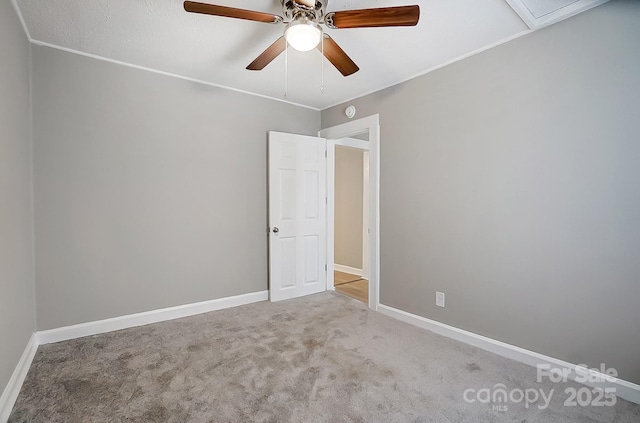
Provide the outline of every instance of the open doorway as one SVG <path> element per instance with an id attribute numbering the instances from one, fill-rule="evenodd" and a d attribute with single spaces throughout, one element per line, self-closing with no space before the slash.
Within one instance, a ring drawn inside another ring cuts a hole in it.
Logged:
<path id="1" fill-rule="evenodd" d="M 334 286 L 336 291 L 343 294 L 368 304 L 369 299 L 368 286 L 368 269 L 369 265 L 368 248 L 368 199 L 369 177 L 368 166 L 369 154 L 368 149 L 354 147 L 359 145 L 358 138 L 366 138 L 361 141 L 368 141 L 368 133 L 356 138 L 336 141 L 335 150 L 334 185 Z"/>
<path id="2" fill-rule="evenodd" d="M 339 279 L 336 283 L 335 277 L 340 275 L 335 270 L 367 280 L 365 291 L 369 294 L 358 299 L 368 303 L 370 309 L 377 310 L 379 293 L 379 244 L 379 153 L 380 131 L 378 114 L 367 117 L 347 122 L 343 124 L 321 130 L 318 134 L 327 140 L 327 290 L 336 290 L 341 284 Z M 351 198 L 351 204 L 361 204 L 362 227 L 358 223 L 352 224 L 361 227 L 361 253 L 350 251 L 353 256 L 361 255 L 360 268 L 357 259 L 350 265 L 339 255 L 336 261 L 335 235 L 336 237 L 335 216 L 336 183 L 335 179 L 336 175 L 336 150 L 339 155 L 342 148 L 352 152 L 356 150 L 363 166 L 355 169 L 361 169 L 362 197 Z"/>

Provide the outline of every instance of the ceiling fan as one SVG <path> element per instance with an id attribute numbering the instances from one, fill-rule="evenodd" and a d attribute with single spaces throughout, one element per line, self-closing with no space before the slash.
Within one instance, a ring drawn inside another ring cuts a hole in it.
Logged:
<path id="1" fill-rule="evenodd" d="M 267 13 L 190 1 L 184 1 L 184 9 L 188 12 L 277 24 L 281 23 L 286 24 L 284 34 L 271 45 L 251 63 L 247 66 L 247 70 L 261 70 L 265 67 L 286 49 L 287 43 L 293 48 L 300 51 L 307 51 L 318 48 L 331 63 L 346 77 L 360 70 L 353 61 L 331 37 L 323 33 L 321 23 L 332 29 L 373 27 L 414 26 L 418 23 L 420 12 L 419 5 L 327 12 L 326 11 L 328 0 L 281 0 L 284 17 Z"/>

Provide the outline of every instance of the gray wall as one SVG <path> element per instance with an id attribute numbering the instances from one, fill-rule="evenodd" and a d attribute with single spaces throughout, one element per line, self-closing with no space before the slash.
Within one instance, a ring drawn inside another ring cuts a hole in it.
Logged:
<path id="1" fill-rule="evenodd" d="M 640 384 L 640 221 L 640 1 L 613 1 L 568 20 L 404 83 L 350 102 L 356 106 L 361 117 L 380 112 L 381 132 L 381 303 L 567 361 L 597 366 L 601 363 L 616 368 L 622 378 Z M 327 127 L 344 122 L 344 104 L 322 112 L 322 126 Z M 446 292 L 446 308 L 435 307 L 435 290 Z"/>
<path id="2" fill-rule="evenodd" d="M 47 329 L 171 306 L 258 291 L 267 290 L 267 131 L 272 130 L 315 135 L 320 125 L 320 112 L 253 96 L 207 86 L 34 45 L 34 130 L 36 273 L 38 330 Z"/>
<path id="3" fill-rule="evenodd" d="M 32 210 L 31 134 L 30 89 L 29 77 L 30 59 L 29 43 L 10 2 L 1 0 L 0 5 L 0 394 L 3 392 L 35 328 L 35 305 L 33 273 Z"/>
<path id="4" fill-rule="evenodd" d="M 335 153 L 334 243 L 334 259 L 335 263 L 362 270 L 362 263 L 363 191 L 363 151 L 346 147 L 336 146 Z"/>

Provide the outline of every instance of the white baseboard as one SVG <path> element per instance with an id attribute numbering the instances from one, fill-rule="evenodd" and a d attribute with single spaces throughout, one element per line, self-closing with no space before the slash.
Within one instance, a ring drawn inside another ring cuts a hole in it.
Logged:
<path id="1" fill-rule="evenodd" d="M 583 367 L 499 341 L 457 328 L 385 305 L 379 304 L 377 309 L 380 313 L 439 334 L 474 346 L 507 358 L 535 367 L 539 365 L 549 365 L 551 370 L 566 371 L 569 380 L 583 379 L 586 371 Z M 599 380 L 599 382 L 579 382 L 591 387 L 603 389 L 608 388 L 614 388 L 616 396 L 635 403 L 640 404 L 640 385 L 635 384 L 618 378 L 611 378 L 594 370 L 588 370 L 588 375 L 593 377 L 592 380 Z"/>
<path id="2" fill-rule="evenodd" d="M 38 346 L 97 334 L 150 324 L 238 306 L 268 300 L 268 291 L 256 292 L 167 308 L 107 319 L 37 332 L 32 335 L 14 372 L 0 399 L 0 423 L 5 423 L 8 419 L 37 350 Z"/>
<path id="3" fill-rule="evenodd" d="M 8 419 L 29 369 L 38 347 L 37 337 L 33 334 L 30 339 L 0 399 L 0 422 L 5 423 Z"/>
<path id="4" fill-rule="evenodd" d="M 359 276 L 363 277 L 363 269 L 359 269 L 339 264 L 334 264 L 334 270 Z"/>
<path id="5" fill-rule="evenodd" d="M 38 344 L 48 344 L 103 333 L 139 326 L 185 317 L 222 309 L 268 300 L 268 291 L 261 291 L 217 299 L 139 313 L 113 318 L 42 331 L 36 333 Z"/>

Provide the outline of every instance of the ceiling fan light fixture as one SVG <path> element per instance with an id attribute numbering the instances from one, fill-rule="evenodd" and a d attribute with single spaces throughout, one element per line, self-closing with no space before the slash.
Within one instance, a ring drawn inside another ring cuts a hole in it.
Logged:
<path id="1" fill-rule="evenodd" d="M 322 37 L 322 29 L 318 24 L 304 17 L 291 21 L 286 27 L 284 35 L 286 40 L 291 47 L 299 51 L 309 51 L 315 48 L 319 44 Z"/>

